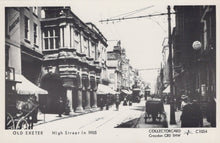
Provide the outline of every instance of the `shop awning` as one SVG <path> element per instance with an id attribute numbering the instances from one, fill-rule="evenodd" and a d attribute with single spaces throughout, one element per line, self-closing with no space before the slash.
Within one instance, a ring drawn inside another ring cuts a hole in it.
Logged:
<path id="1" fill-rule="evenodd" d="M 170 93 L 170 86 L 167 86 L 165 90 L 163 90 L 163 93 Z"/>
<path id="2" fill-rule="evenodd" d="M 97 94 L 117 94 L 117 92 L 112 89 L 108 86 L 107 85 L 99 84 L 98 87 Z"/>
<path id="3" fill-rule="evenodd" d="M 42 89 L 41 88 L 37 86 L 33 83 L 27 79 L 22 75 L 18 74 L 15 74 L 15 79 L 16 81 L 20 81 L 22 83 L 17 83 L 16 85 L 16 89 L 18 94 L 48 94 L 48 92 L 46 90 Z"/>

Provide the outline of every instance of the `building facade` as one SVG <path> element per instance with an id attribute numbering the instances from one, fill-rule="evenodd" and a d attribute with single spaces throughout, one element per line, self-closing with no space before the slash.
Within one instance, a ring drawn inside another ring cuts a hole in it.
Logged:
<path id="1" fill-rule="evenodd" d="M 36 83 L 40 72 L 42 57 L 43 57 L 41 43 L 41 31 L 40 16 L 41 16 L 40 12 L 40 8 L 34 7 L 19 7 L 21 8 L 13 7 L 6 7 L 5 10 L 5 45 L 6 68 L 7 67 L 12 67 L 15 69 L 15 73 L 24 75 L 27 79 L 34 83 Z M 33 66 L 33 62 L 35 63 Z"/>
<path id="2" fill-rule="evenodd" d="M 185 94 L 192 98 L 199 99 L 205 117 L 205 112 L 207 108 L 208 102 L 216 99 L 216 13 L 215 6 L 175 6 L 174 8 L 176 12 L 176 26 L 173 31 L 173 44 L 172 44 L 174 52 L 173 59 L 174 67 L 179 67 L 174 69 L 174 92 L 176 96 L 180 95 Z M 199 43 L 199 47 L 192 44 L 196 42 Z"/>
<path id="3" fill-rule="evenodd" d="M 65 111 L 67 114 L 71 114 L 75 111 L 76 112 L 82 112 L 85 110 L 89 110 L 97 107 L 97 96 L 96 94 L 97 86 L 100 82 L 101 76 L 106 76 L 105 71 L 101 75 L 102 69 L 106 70 L 106 57 L 102 56 L 106 53 L 107 41 L 100 31 L 91 23 L 86 24 L 79 19 L 71 10 L 70 7 L 43 7 L 42 10 L 45 17 L 41 19 L 43 52 L 44 56 L 42 65 L 40 79 L 40 83 L 41 87 L 47 90 L 48 94 L 47 99 L 43 99 L 42 101 L 47 101 L 44 103 L 46 106 L 45 112 L 56 112 L 58 107 L 56 106 L 60 98 L 64 101 L 65 105 Z"/>
<path id="4" fill-rule="evenodd" d="M 121 55 L 122 53 L 120 41 L 119 40 L 116 46 L 114 46 L 113 51 L 108 51 L 107 54 L 107 62 L 109 78 L 110 82 L 109 86 L 114 90 L 120 92 L 121 92 L 122 84 L 122 68 Z"/>
<path id="5" fill-rule="evenodd" d="M 41 111 L 47 113 L 59 113 L 62 104 L 62 113 L 64 110 L 66 114 L 71 114 L 74 112 L 81 112 L 97 107 L 97 97 L 96 93 L 99 83 L 108 82 L 107 64 L 106 66 L 107 55 L 106 50 L 107 46 L 107 40 L 95 25 L 91 23 L 84 23 L 71 11 L 70 7 L 7 7 L 5 10 L 5 53 L 6 79 L 10 79 L 10 71 L 13 70 L 16 75 L 15 77 L 20 77 L 26 81 L 26 77 L 37 89 L 39 85 L 42 89 L 42 91 L 47 91 L 48 95 L 40 95 L 40 93 L 30 93 L 38 94 Z M 28 86 L 25 90 L 30 90 Z"/>

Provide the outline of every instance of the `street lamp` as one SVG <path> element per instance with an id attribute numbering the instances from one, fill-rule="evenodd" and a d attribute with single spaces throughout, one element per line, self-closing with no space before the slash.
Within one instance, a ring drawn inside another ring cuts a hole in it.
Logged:
<path id="1" fill-rule="evenodd" d="M 196 50 L 200 50 L 202 45 L 200 41 L 194 41 L 192 45 L 193 49 Z"/>
<path id="2" fill-rule="evenodd" d="M 202 46 L 202 45 L 200 41 L 194 41 L 192 45 L 192 47 L 196 52 L 196 62 L 197 62 L 201 61 L 200 57 L 201 55 L 200 54 L 200 50 Z M 201 94 L 204 95 L 205 93 L 205 87 L 206 89 L 205 84 L 201 84 L 198 88 L 197 90 L 196 88 L 196 90 L 198 94 L 201 90 Z M 201 70 L 198 70 L 199 73 L 200 71 Z M 201 75 L 199 74 L 197 75 L 199 76 Z M 199 68 L 200 69 L 200 67 L 198 64 Z M 200 77 L 198 78 L 201 79 Z M 199 99 L 200 101 L 200 96 Z"/>

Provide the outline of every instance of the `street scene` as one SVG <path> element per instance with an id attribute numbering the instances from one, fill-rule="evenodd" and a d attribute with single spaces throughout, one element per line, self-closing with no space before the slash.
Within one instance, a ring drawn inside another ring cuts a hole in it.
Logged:
<path id="1" fill-rule="evenodd" d="M 204 128 L 216 128 L 216 6 L 206 5 L 195 6 L 167 5 L 162 6 L 152 5 L 129 4 L 122 9 L 117 4 L 113 9 L 106 5 L 94 10 L 95 2 L 87 9 L 85 3 L 78 3 L 74 5 L 50 7 L 43 6 L 31 7 L 5 7 L 5 130 L 35 129 L 40 130 L 46 129 L 85 130 L 132 128 L 184 128 L 189 127 Z"/>
<path id="2" fill-rule="evenodd" d="M 125 106 L 121 105 L 119 106 L 119 110 L 117 110 L 116 105 L 111 106 L 108 110 L 104 109 L 104 110 L 93 111 L 89 113 L 85 113 L 77 114 L 77 113 L 71 117 L 67 116 L 65 116 L 62 118 L 56 117 L 51 115 L 47 115 L 39 114 L 39 122 L 35 125 L 34 129 L 42 129 L 46 127 L 52 128 L 56 130 L 61 128 L 55 124 L 62 124 L 62 129 L 82 129 L 86 130 L 99 129 L 123 128 L 158 128 L 167 127 L 167 121 L 165 118 L 160 120 L 162 121 L 160 122 L 154 122 L 150 119 L 149 119 L 147 124 L 146 124 L 144 119 L 145 115 L 145 101 L 143 100 L 139 103 L 135 103 L 131 106 Z M 77 122 L 77 125 L 70 126 L 71 122 Z M 169 115 L 168 106 L 165 106 L 167 110 L 167 111 Z"/>

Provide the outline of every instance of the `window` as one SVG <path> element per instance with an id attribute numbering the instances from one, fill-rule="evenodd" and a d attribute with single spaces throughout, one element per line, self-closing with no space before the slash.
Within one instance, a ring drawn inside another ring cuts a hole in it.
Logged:
<path id="1" fill-rule="evenodd" d="M 58 49 L 59 47 L 59 29 L 57 28 L 51 28 L 47 30 L 45 30 L 44 34 L 43 32 L 44 45 L 44 49 L 47 50 L 54 49 Z"/>
<path id="2" fill-rule="evenodd" d="M 29 26 L 30 21 L 28 17 L 25 16 L 25 20 L 24 18 L 25 22 L 24 24 L 25 28 L 25 39 L 29 41 L 30 35 L 29 37 L 30 29 L 30 24 Z"/>
<path id="3" fill-rule="evenodd" d="M 34 23 L 34 44 L 37 45 L 38 45 L 38 28 L 37 24 Z"/>
<path id="4" fill-rule="evenodd" d="M 94 58 L 95 58 L 95 44 L 93 43 L 91 43 L 91 49 L 90 47 L 91 53 L 91 57 Z"/>
<path id="5" fill-rule="evenodd" d="M 83 49 L 82 53 L 87 54 L 85 55 L 89 55 L 88 52 L 88 39 L 84 38 L 83 37 L 84 40 L 83 45 Z"/>
<path id="6" fill-rule="evenodd" d="M 74 46 L 79 54 L 81 52 L 80 47 L 80 36 L 78 32 L 76 31 L 74 31 Z"/>

